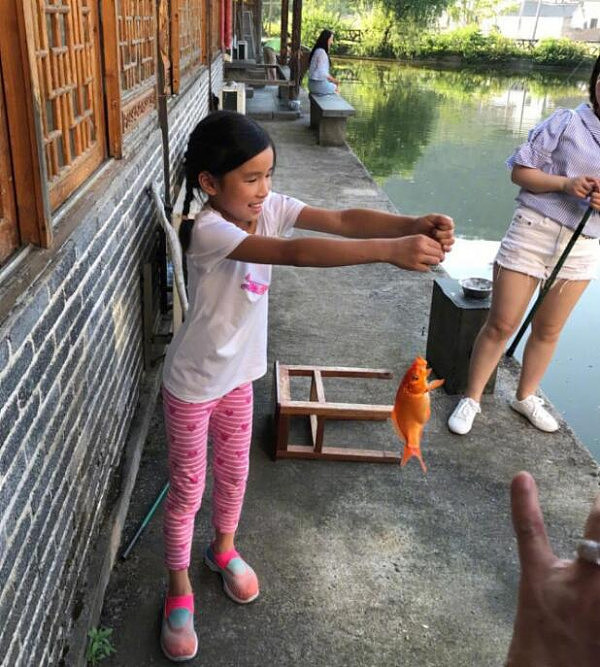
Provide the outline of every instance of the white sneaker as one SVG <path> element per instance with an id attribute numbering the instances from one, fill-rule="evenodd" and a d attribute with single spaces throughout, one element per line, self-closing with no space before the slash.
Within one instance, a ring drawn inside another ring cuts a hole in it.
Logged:
<path id="1" fill-rule="evenodd" d="M 464 397 L 458 404 L 448 420 L 448 428 L 453 432 L 457 434 L 462 435 L 469 433 L 472 427 L 476 415 L 481 413 L 480 404 L 472 398 Z"/>
<path id="2" fill-rule="evenodd" d="M 534 426 L 543 431 L 548 432 L 554 432 L 559 429 L 559 425 L 556 419 L 543 407 L 544 402 L 541 398 L 531 395 L 520 401 L 515 398 L 510 404 L 511 408 L 526 417 Z"/>

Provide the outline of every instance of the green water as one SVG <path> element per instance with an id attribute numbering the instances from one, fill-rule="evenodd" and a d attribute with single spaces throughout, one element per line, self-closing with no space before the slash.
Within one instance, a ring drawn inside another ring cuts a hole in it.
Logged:
<path id="1" fill-rule="evenodd" d="M 521 73 L 514 75 L 487 70 L 483 72 L 429 69 L 358 61 L 338 61 L 334 69 L 342 81 L 340 93 L 358 110 L 348 127 L 348 140 L 352 148 L 400 211 L 409 213 L 444 212 L 454 217 L 459 240 L 445 263 L 446 269 L 455 279 L 475 275 L 490 277 L 493 259 L 498 243 L 511 219 L 517 188 L 511 183 L 505 161 L 515 148 L 526 139 L 528 130 L 558 107 L 574 107 L 587 99 L 587 72 L 570 72 L 563 74 Z M 564 329 L 555 357 L 542 383 L 545 392 L 595 457 L 600 461 L 600 347 L 597 342 L 600 329 L 600 285 L 597 280 L 590 285 Z"/>

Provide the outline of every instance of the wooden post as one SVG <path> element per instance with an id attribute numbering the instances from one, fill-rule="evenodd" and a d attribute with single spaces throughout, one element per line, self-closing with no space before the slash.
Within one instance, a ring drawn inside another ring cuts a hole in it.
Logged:
<path id="1" fill-rule="evenodd" d="M 106 100 L 109 144 L 109 154 L 116 158 L 122 158 L 122 138 L 123 134 L 121 100 L 120 63 L 118 40 L 117 9 L 115 0 L 102 0 L 103 33 L 104 37 L 103 44 L 105 79 L 105 96 Z"/>
<path id="2" fill-rule="evenodd" d="M 255 0 L 254 30 L 256 36 L 255 55 L 255 59 L 258 64 L 263 63 L 262 42 L 262 0 Z"/>
<path id="3" fill-rule="evenodd" d="M 34 49 L 32 5 L 11 0 L 0 4 L 0 18 L 4 27 L 2 43 L 0 47 L 0 63 L 3 73 L 6 110 L 9 121 L 9 139 L 11 148 L 16 202 L 19 216 L 19 229 L 22 242 L 49 247 L 52 241 L 51 212 L 47 183 L 47 173 L 43 151 L 44 146 L 40 115 L 41 95 L 35 78 L 31 73 L 37 71 Z"/>
<path id="4" fill-rule="evenodd" d="M 171 58 L 172 88 L 174 94 L 179 93 L 180 89 L 181 81 L 180 54 L 180 11 L 179 4 L 180 0 L 171 0 Z"/>
<path id="5" fill-rule="evenodd" d="M 290 63 L 290 78 L 294 84 L 290 91 L 290 99 L 294 100 L 298 98 L 300 85 L 300 50 L 301 34 L 302 12 L 302 0 L 293 0 L 292 17 L 292 43 Z"/>
<path id="6" fill-rule="evenodd" d="M 158 116 L 162 139 L 163 155 L 163 169 L 165 206 L 169 215 L 172 207 L 171 198 L 170 158 L 167 101 L 168 84 L 167 79 L 170 66 L 168 50 L 168 34 L 165 26 L 168 22 L 168 12 L 166 0 L 159 0 L 157 28 L 157 95 Z"/>
<path id="7" fill-rule="evenodd" d="M 287 43 L 289 10 L 289 0 L 282 0 L 281 5 L 281 23 L 280 46 L 280 65 L 287 65 L 288 53 Z"/>

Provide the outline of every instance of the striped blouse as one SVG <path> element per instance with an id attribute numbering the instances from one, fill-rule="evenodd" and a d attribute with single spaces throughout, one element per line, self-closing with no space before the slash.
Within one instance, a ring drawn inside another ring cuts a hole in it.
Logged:
<path id="1" fill-rule="evenodd" d="M 516 164 L 541 170 L 549 174 L 569 177 L 584 176 L 600 177 L 600 120 L 588 104 L 582 104 L 574 110 L 559 109 L 530 131 L 527 142 L 521 145 L 507 161 L 506 165 L 511 168 Z M 571 196 L 559 192 L 535 193 L 521 189 L 516 197 L 516 201 L 565 226 L 572 229 L 576 228 L 588 207 L 589 200 Z M 584 229 L 584 235 L 600 239 L 600 213 L 594 210 Z"/>

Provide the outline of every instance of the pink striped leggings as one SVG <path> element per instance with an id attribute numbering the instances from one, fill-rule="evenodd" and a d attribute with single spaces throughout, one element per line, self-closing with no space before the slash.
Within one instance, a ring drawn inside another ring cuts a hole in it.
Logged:
<path id="1" fill-rule="evenodd" d="M 163 402 L 168 443 L 168 453 L 170 488 L 166 499 L 164 520 L 165 562 L 168 569 L 177 570 L 189 568 L 195 515 L 200 507 L 205 486 L 207 459 L 207 442 L 210 435 L 213 446 L 213 472 L 212 521 L 215 529 L 224 533 L 236 532 L 242 508 L 249 468 L 249 456 L 252 428 L 253 400 L 252 383 L 247 383 L 233 390 L 223 397 L 203 403 L 191 403 L 182 401 L 171 394 L 163 387 Z"/>

